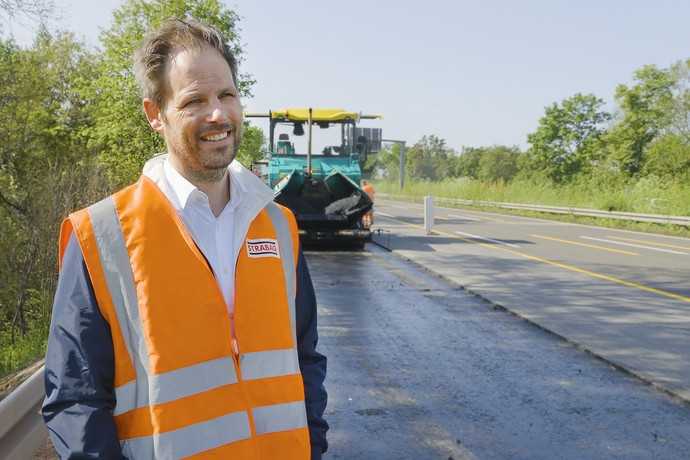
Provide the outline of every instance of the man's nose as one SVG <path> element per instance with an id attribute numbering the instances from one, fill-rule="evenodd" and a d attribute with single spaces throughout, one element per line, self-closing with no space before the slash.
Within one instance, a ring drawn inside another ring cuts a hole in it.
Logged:
<path id="1" fill-rule="evenodd" d="M 228 111 L 223 106 L 220 101 L 215 101 L 210 108 L 210 111 L 208 117 L 209 122 L 219 123 L 223 123 L 228 121 Z"/>

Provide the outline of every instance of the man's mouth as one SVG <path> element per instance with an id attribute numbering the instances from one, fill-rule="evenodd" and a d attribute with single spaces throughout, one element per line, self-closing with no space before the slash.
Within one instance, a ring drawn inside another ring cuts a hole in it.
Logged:
<path id="1" fill-rule="evenodd" d="M 221 141 L 227 138 L 230 132 L 228 131 L 224 131 L 222 132 L 210 133 L 202 135 L 201 138 L 203 141 L 212 142 L 216 142 Z"/>

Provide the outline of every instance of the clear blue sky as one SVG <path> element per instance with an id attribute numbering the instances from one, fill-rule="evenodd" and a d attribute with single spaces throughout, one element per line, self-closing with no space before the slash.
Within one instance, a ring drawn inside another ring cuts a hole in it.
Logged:
<path id="1" fill-rule="evenodd" d="M 289 106 L 323 106 L 383 114 L 384 136 L 415 142 L 424 134 L 435 134 L 445 139 L 451 147 L 503 144 L 526 146 L 526 135 L 535 129 L 545 106 L 579 92 L 592 93 L 604 99 L 612 110 L 615 85 L 630 82 L 634 70 L 648 63 L 665 67 L 678 60 L 690 58 L 690 1 L 556 0 L 412 1 L 400 0 L 329 2 L 310 1 L 228 0 L 224 3 L 239 12 L 246 59 L 240 70 L 256 77 L 255 97 L 244 102 L 248 111 L 261 111 Z M 121 2 L 113 0 L 56 0 L 62 18 L 55 25 L 75 32 L 94 45 L 98 45 L 98 30 L 110 24 L 112 12 Z M 31 40 L 30 23 L 10 27 L 18 40 L 24 44 Z"/>

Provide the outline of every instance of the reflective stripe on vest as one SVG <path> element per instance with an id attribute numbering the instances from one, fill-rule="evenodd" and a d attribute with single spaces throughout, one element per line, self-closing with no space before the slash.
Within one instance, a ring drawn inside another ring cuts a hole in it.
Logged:
<path id="1" fill-rule="evenodd" d="M 280 247 L 287 248 L 287 250 L 283 250 L 281 254 L 281 258 L 285 280 L 286 292 L 290 315 L 291 329 L 293 333 L 294 343 L 297 344 L 296 337 L 295 301 L 296 279 L 296 262 L 293 258 L 293 253 L 292 242 L 290 236 L 290 230 L 286 218 L 275 203 L 271 202 L 266 208 L 274 226 L 278 239 Z"/>
<path id="2" fill-rule="evenodd" d="M 205 422 L 200 423 L 170 432 L 137 438 L 128 439 L 122 443 L 123 455 L 130 459 L 177 459 L 189 456 L 250 437 L 249 423 L 246 412 L 237 412 Z"/>
<path id="3" fill-rule="evenodd" d="M 80 244 L 87 245 L 90 238 L 94 239 L 98 261 L 89 263 L 86 251 L 82 250 L 91 277 L 100 269 L 114 313 L 104 316 L 116 319 L 135 378 L 115 387 L 116 405 L 114 413 L 125 455 L 133 459 L 164 458 L 180 458 L 208 451 L 259 435 L 298 430 L 299 442 L 290 441 L 293 452 L 300 452 L 299 456 L 289 455 L 285 458 L 308 458 L 308 438 L 306 413 L 297 352 L 295 308 L 296 265 L 292 231 L 287 218 L 276 204 L 270 202 L 262 212 L 269 217 L 278 243 L 289 316 L 285 318 L 292 337 L 292 347 L 240 353 L 236 367 L 231 354 L 163 371 L 154 367 L 145 329 L 138 297 L 136 268 L 127 245 L 116 194 L 86 209 L 91 226 L 90 232 L 78 227 L 85 217 L 71 218 Z M 212 416 L 197 415 L 194 422 L 174 422 L 176 413 L 207 400 L 220 406 L 230 398 L 229 410 L 215 409 Z M 154 185 L 142 179 L 135 186 L 134 192 L 153 193 L 146 188 Z M 298 379 L 300 391 L 296 391 L 295 383 L 289 383 L 286 390 L 276 378 L 293 378 Z M 161 423 L 154 421 L 164 415 L 173 422 Z M 265 438 L 253 448 L 261 450 Z M 177 409 L 178 401 L 186 403 Z M 249 398 L 242 403 L 243 395 Z M 244 390 L 239 389 L 251 382 Z"/>
<path id="4" fill-rule="evenodd" d="M 88 208 L 99 255 L 105 279 L 130 358 L 135 367 L 136 375 L 147 375 L 148 350 L 140 327 L 138 303 L 130 264 L 122 233 L 115 209 L 112 197 L 108 197 Z M 149 397 L 148 380 L 138 379 L 115 389 L 116 400 L 115 415 L 140 407 L 149 406 Z"/>
<path id="5" fill-rule="evenodd" d="M 246 353 L 240 356 L 240 361 L 242 376 L 243 380 L 250 380 L 294 374 L 299 372 L 299 368 L 298 357 L 295 349 L 286 349 L 282 350 L 274 350 L 263 352 Z"/>
<path id="6" fill-rule="evenodd" d="M 261 407 L 252 409 L 256 427 L 257 434 L 282 431 L 299 428 L 306 426 L 306 415 L 303 402 L 294 402 Z"/>

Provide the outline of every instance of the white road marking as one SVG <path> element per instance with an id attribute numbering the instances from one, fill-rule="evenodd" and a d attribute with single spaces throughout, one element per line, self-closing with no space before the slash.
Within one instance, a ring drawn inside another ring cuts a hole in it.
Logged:
<path id="1" fill-rule="evenodd" d="M 672 245 L 663 243 L 645 240 L 641 240 L 626 238 L 618 237 L 612 235 L 608 237 L 614 239 L 627 241 L 635 243 L 648 244 L 652 246 L 658 246 L 671 248 L 683 250 L 690 250 L 690 247 Z"/>
<path id="2" fill-rule="evenodd" d="M 613 244 L 638 248 L 646 249 L 654 251 L 680 255 L 688 255 L 688 253 L 666 249 L 663 249 L 654 247 L 635 244 L 599 238 L 590 237 L 584 236 L 580 237 L 584 239 L 602 242 Z"/>
<path id="3" fill-rule="evenodd" d="M 394 218 L 395 217 L 391 215 L 380 211 L 376 211 L 375 214 L 375 216 L 382 216 L 392 218 Z"/>
<path id="4" fill-rule="evenodd" d="M 448 214 L 448 217 L 451 218 L 461 219 L 473 221 L 482 221 L 480 220 L 482 219 L 465 216 L 464 216 L 453 214 Z"/>
<path id="5" fill-rule="evenodd" d="M 520 246 L 515 244 L 507 243 L 497 240 L 468 233 L 465 232 L 455 231 L 457 234 L 473 238 L 487 241 L 498 244 L 507 246 L 513 248 L 520 248 Z"/>

